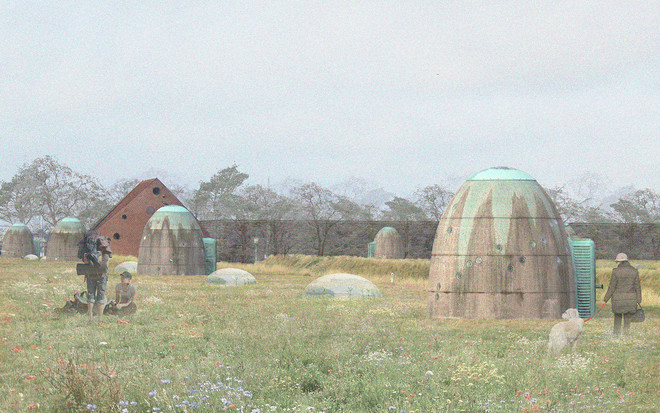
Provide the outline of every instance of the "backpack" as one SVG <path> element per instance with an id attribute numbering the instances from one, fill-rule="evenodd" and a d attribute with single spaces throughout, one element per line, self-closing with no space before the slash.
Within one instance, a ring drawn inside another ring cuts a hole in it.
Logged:
<path id="1" fill-rule="evenodd" d="M 100 253 L 98 247 L 98 239 L 103 237 L 95 230 L 91 230 L 85 233 L 83 238 L 78 244 L 78 258 L 84 261 L 83 262 L 87 261 L 93 265 L 98 266 L 99 264 Z"/>

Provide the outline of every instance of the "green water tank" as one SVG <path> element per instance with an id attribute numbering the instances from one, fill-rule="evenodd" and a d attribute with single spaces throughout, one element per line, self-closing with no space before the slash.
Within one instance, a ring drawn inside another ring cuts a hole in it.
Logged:
<path id="1" fill-rule="evenodd" d="M 375 256 L 376 242 L 374 241 L 368 243 L 367 257 L 369 258 L 373 258 Z"/>
<path id="2" fill-rule="evenodd" d="M 205 257 L 206 273 L 207 275 L 211 274 L 216 271 L 217 259 L 216 261 L 217 241 L 212 238 L 203 238 Z"/>
<path id="3" fill-rule="evenodd" d="M 594 315 L 596 310 L 596 294 L 595 290 L 596 286 L 596 267 L 595 244 L 593 240 L 584 238 L 569 237 L 568 239 L 571 252 L 574 277 L 576 289 L 576 305 L 581 318 L 588 318 Z"/>

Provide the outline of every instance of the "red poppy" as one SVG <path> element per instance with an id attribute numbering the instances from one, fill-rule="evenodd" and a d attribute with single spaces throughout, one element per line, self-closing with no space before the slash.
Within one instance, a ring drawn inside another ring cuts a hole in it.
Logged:
<path id="1" fill-rule="evenodd" d="M 36 376 L 32 375 L 30 375 L 26 376 L 27 381 L 28 380 L 31 380 L 36 379 Z"/>
<path id="2" fill-rule="evenodd" d="M 31 346 L 32 349 L 36 349 L 39 347 L 37 345 L 33 344 Z"/>
<path id="3" fill-rule="evenodd" d="M 28 405 L 28 409 L 31 410 L 35 410 L 37 409 L 37 405 L 33 403 L 32 403 Z"/>
<path id="4" fill-rule="evenodd" d="M 15 346 L 12 350 L 13 352 L 17 352 L 18 353 L 22 351 L 22 346 Z"/>

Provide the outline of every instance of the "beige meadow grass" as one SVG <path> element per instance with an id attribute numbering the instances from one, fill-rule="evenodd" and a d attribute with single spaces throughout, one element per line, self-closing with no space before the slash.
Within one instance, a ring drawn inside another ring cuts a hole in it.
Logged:
<path id="1" fill-rule="evenodd" d="M 658 262 L 639 262 L 648 321 L 633 326 L 630 336 L 616 338 L 611 335 L 612 315 L 608 307 L 586 324 L 576 352 L 553 359 L 546 358 L 547 334 L 556 320 L 485 320 L 429 319 L 426 299 L 428 260 L 371 260 L 358 257 L 273 257 L 256 265 L 219 264 L 219 268 L 236 267 L 249 271 L 259 280 L 257 285 L 230 288 L 207 285 L 203 276 L 137 276 L 139 312 L 127 317 L 104 316 L 91 322 L 83 315 L 58 315 L 55 311 L 84 286 L 74 269 L 76 263 L 27 261 L 0 257 L 0 395 L 0 411 L 205 411 L 341 411 L 350 412 L 415 411 L 515 412 L 526 411 L 653 411 L 660 403 L 658 388 L 659 343 Z M 352 272 L 372 280 L 383 291 L 384 298 L 348 301 L 302 298 L 302 291 L 311 280 L 331 272 Z M 607 285 L 611 263 L 599 262 L 598 281 Z M 135 257 L 114 257 L 112 266 Z M 117 284 L 119 276 L 113 273 L 109 285 Z"/>

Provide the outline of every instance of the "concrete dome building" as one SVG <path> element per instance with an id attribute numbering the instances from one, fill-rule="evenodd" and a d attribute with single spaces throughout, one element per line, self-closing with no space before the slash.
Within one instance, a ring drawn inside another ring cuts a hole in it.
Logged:
<path id="1" fill-rule="evenodd" d="M 433 247 L 429 280 L 429 311 L 431 317 L 453 317 L 487 319 L 532 318 L 560 318 L 563 311 L 575 305 L 575 287 L 572 275 L 571 255 L 564 226 L 552 201 L 534 178 L 519 170 L 503 167 L 486 169 L 474 175 L 463 184 L 447 207 L 438 225 Z"/>
<path id="2" fill-rule="evenodd" d="M 27 226 L 23 224 L 17 223 L 11 225 L 5 232 L 3 236 L 2 249 L 2 256 L 7 257 L 17 257 L 22 258 L 30 254 L 34 254 L 34 244 L 33 235 Z"/>
<path id="3" fill-rule="evenodd" d="M 139 248 L 137 273 L 149 275 L 205 275 L 205 256 L 202 231 L 200 226 L 194 216 L 184 206 L 170 205 L 158 209 L 148 221 L 144 228 Z"/>
<path id="4" fill-rule="evenodd" d="M 377 234 L 374 240 L 376 244 L 375 248 L 374 257 L 384 259 L 404 259 L 404 248 L 402 239 L 395 228 L 391 227 L 383 227 Z"/>
<path id="5" fill-rule="evenodd" d="M 348 299 L 381 297 L 382 294 L 375 284 L 364 278 L 356 275 L 344 273 L 337 273 L 323 276 L 310 283 L 304 290 L 304 296 L 313 297 L 347 298 Z"/>
<path id="6" fill-rule="evenodd" d="M 256 284 L 257 281 L 253 275 L 246 271 L 234 268 L 225 268 L 223 269 L 217 270 L 212 273 L 206 278 L 205 282 L 209 284 L 214 284 L 222 286 L 239 286 L 252 284 Z"/>
<path id="7" fill-rule="evenodd" d="M 85 231 L 81 222 L 77 218 L 66 217 L 57 222 L 50 235 L 47 242 L 47 260 L 78 261 L 78 243 L 83 239 Z"/>

